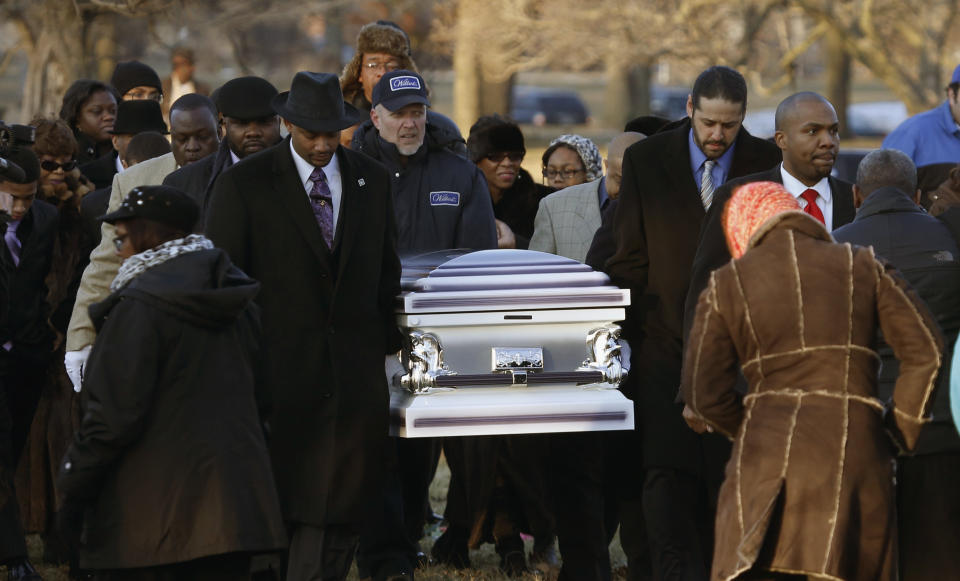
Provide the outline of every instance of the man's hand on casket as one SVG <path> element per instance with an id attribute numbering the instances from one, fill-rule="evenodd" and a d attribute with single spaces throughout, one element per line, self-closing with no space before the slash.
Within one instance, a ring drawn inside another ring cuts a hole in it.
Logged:
<path id="1" fill-rule="evenodd" d="M 698 434 L 702 434 L 706 432 L 712 433 L 714 431 L 712 427 L 707 424 L 702 418 L 687 405 L 684 405 L 682 415 L 688 426 Z"/>

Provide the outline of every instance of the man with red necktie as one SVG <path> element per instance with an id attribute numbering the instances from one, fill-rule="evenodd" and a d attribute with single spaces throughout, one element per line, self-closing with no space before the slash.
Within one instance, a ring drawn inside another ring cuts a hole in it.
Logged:
<path id="1" fill-rule="evenodd" d="M 852 221 L 855 214 L 852 185 L 830 175 L 839 152 L 839 123 L 835 109 L 828 100 L 815 92 L 800 92 L 786 98 L 777 107 L 775 121 L 776 130 L 774 138 L 783 155 L 783 163 L 768 170 L 729 181 L 715 191 L 711 207 L 702 226 L 698 248 L 691 272 L 691 281 L 686 300 L 684 314 L 684 337 L 687 335 L 700 293 L 705 288 L 711 272 L 727 263 L 731 258 L 725 242 L 722 226 L 723 211 L 735 188 L 746 183 L 761 181 L 781 182 L 787 191 L 796 198 L 801 208 L 822 223 L 831 231 Z"/>

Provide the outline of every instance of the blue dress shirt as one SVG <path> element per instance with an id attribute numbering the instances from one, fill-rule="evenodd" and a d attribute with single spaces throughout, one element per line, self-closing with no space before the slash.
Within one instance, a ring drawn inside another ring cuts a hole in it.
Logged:
<path id="1" fill-rule="evenodd" d="M 729 174 L 735 147 L 734 142 L 721 157 L 716 160 L 711 172 L 712 182 L 716 190 L 725 183 Z M 704 164 L 708 158 L 697 145 L 694 139 L 693 129 L 691 128 L 688 139 L 691 163 L 691 169 L 698 192 L 701 183 Z"/>

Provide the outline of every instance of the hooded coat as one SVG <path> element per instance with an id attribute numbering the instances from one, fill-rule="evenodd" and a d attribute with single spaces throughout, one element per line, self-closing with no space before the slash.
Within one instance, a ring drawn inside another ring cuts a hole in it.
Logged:
<path id="1" fill-rule="evenodd" d="M 686 403 L 716 431 L 735 441 L 719 497 L 712 579 L 730 581 L 753 569 L 846 580 L 871 581 L 895 578 L 896 527 L 894 493 L 895 442 L 908 451 L 914 447 L 931 408 L 943 343 L 937 324 L 920 300 L 893 269 L 877 260 L 871 249 L 835 243 L 822 225 L 802 212 L 787 212 L 770 219 L 752 236 L 746 254 L 713 272 L 700 298 L 685 355 L 682 388 Z M 888 407 L 878 400 L 876 334 L 878 324 L 900 362 L 900 372 Z M 739 365 L 750 387 L 745 398 L 734 391 Z"/>
<path id="2" fill-rule="evenodd" d="M 254 355 L 259 337 L 258 311 L 253 302 L 260 286 L 232 265 L 223 250 L 211 249 L 183 254 L 151 268 L 89 310 L 99 333 L 88 362 L 84 385 L 89 398 L 79 433 L 63 461 L 59 483 L 64 502 L 87 507 L 80 557 L 81 567 L 93 569 L 138 568 L 176 563 L 225 553 L 270 551 L 285 546 L 285 535 L 256 400 Z"/>

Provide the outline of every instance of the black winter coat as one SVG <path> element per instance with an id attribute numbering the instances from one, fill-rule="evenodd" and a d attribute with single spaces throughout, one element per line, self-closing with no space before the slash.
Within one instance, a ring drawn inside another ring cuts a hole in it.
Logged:
<path id="1" fill-rule="evenodd" d="M 114 150 L 94 160 L 84 164 L 80 168 L 81 173 L 93 183 L 96 189 L 110 188 L 114 177 L 117 173 L 116 161 L 118 157 L 118 152 Z"/>
<path id="2" fill-rule="evenodd" d="M 202 159 L 184 166 L 169 174 L 163 180 L 163 185 L 173 186 L 185 192 L 197 203 L 201 210 L 198 221 L 198 227 L 202 227 L 205 222 L 205 214 L 213 188 L 214 182 L 221 173 L 233 165 L 232 158 L 227 140 L 222 139 L 218 151 Z"/>
<path id="3" fill-rule="evenodd" d="M 952 353 L 960 327 L 960 249 L 949 229 L 939 220 L 929 215 L 912 201 L 908 195 L 895 188 L 887 187 L 872 192 L 863 203 L 852 222 L 834 231 L 833 236 L 838 241 L 873 247 L 875 254 L 895 266 L 927 305 L 944 334 L 946 354 Z M 942 361 L 932 412 L 934 420 L 923 429 L 913 454 L 960 451 L 960 439 L 952 422 L 949 398 L 951 357 L 947 355 Z M 882 401 L 890 400 L 899 371 L 899 362 L 886 342 L 881 342 L 878 349 L 883 360 L 877 394 Z"/>
<path id="4" fill-rule="evenodd" d="M 510 188 L 502 192 L 501 198 L 493 207 L 495 217 L 508 225 L 514 233 L 516 240 L 516 249 L 527 249 L 534 230 L 534 222 L 540 201 L 555 190 L 549 187 L 536 183 L 528 172 L 521 167 L 516 180 Z"/>
<path id="5" fill-rule="evenodd" d="M 686 120 L 673 129 L 658 133 L 629 147 L 624 154 L 622 184 L 614 220 L 616 251 L 604 268 L 616 285 L 631 289 L 631 302 L 624 325 L 624 333 L 632 348 L 631 372 L 637 379 L 627 384 L 636 386 L 643 442 L 644 467 L 672 467 L 697 474 L 702 466 L 700 438 L 687 427 L 681 416 L 682 406 L 675 403 L 680 377 L 683 350 L 682 333 L 685 300 L 698 239 L 706 215 L 691 168 L 689 145 L 690 121 Z M 752 136 L 742 127 L 736 139 L 729 179 L 773 167 L 780 159 L 780 150 L 771 143 Z M 717 207 L 716 197 L 710 211 Z"/>
<path id="6" fill-rule="evenodd" d="M 267 551 L 283 547 L 285 535 L 255 397 L 254 355 L 259 337 L 257 310 L 253 302 L 260 286 L 232 265 L 223 250 L 213 249 L 183 254 L 151 268 L 89 310 L 99 333 L 88 362 L 83 386 L 89 397 L 81 427 L 61 466 L 60 487 L 65 503 L 87 506 L 80 566 L 95 569 L 143 567 L 174 563 L 236 551 Z"/>
<path id="7" fill-rule="evenodd" d="M 398 234 L 397 249 L 400 254 L 408 254 L 459 248 L 478 250 L 497 248 L 496 230 L 491 199 L 483 174 L 473 163 L 447 150 L 441 142 L 433 143 L 428 138 L 417 152 L 407 158 L 405 165 L 395 145 L 382 139 L 376 130 L 362 125 L 354 135 L 360 151 L 383 163 L 390 175 Z"/>

